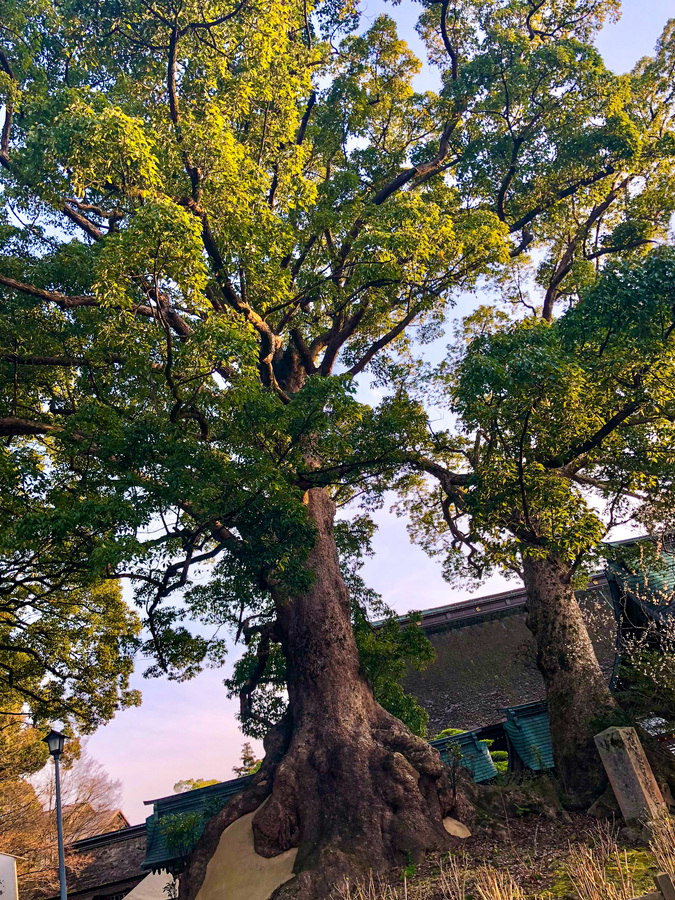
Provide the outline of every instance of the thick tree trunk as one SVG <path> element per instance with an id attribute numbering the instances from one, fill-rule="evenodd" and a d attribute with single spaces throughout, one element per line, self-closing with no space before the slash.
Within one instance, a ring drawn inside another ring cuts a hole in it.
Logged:
<path id="1" fill-rule="evenodd" d="M 551 729 L 554 761 L 569 806 L 581 808 L 588 805 L 606 788 L 606 778 L 593 738 L 599 729 L 598 720 L 614 708 L 615 703 L 599 665 L 572 586 L 569 567 L 556 557 L 539 558 L 526 555 L 522 566 L 527 594 L 527 623 L 535 638 L 538 666 L 544 679 Z"/>
<path id="2" fill-rule="evenodd" d="M 348 593 L 341 576 L 333 534 L 334 505 L 323 488 L 307 491 L 308 511 L 318 533 L 307 563 L 315 577 L 309 593 L 278 604 L 278 616 L 287 660 L 289 703 L 287 748 L 272 777 L 267 773 L 263 780 L 272 784 L 268 801 L 260 809 L 253 822 L 256 851 L 268 857 L 297 846 L 296 877 L 274 892 L 274 900 L 324 900 L 342 879 L 386 870 L 432 850 L 448 849 L 455 840 L 444 830 L 443 817 L 454 811 L 460 816 L 468 809 L 463 778 L 458 792 L 453 792 L 448 772 L 435 751 L 376 703 L 362 672 L 351 625 Z M 189 873 L 181 879 L 181 899 L 194 899 L 200 878 Z M 227 825 L 232 816 L 222 816 Z"/>

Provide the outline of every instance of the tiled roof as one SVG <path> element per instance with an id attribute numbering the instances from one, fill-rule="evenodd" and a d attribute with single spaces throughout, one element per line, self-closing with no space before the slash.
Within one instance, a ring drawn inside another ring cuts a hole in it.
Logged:
<path id="1" fill-rule="evenodd" d="M 464 732 L 457 735 L 436 739 L 428 742 L 439 751 L 442 760 L 447 764 L 452 765 L 452 746 L 458 746 L 461 751 L 461 760 L 459 764 L 466 768 L 472 773 L 475 782 L 479 783 L 488 781 L 497 775 L 497 770 L 489 753 L 488 744 L 484 741 L 479 740 L 473 732 Z"/>
<path id="2" fill-rule="evenodd" d="M 447 605 L 423 610 L 419 612 L 417 622 L 428 635 L 454 628 L 459 628 L 515 614 L 521 614 L 524 610 L 527 598 L 524 586 L 512 590 L 472 599 L 455 602 Z M 607 583 L 604 572 L 591 577 L 587 591 L 604 588 Z M 409 620 L 408 614 L 399 617 L 400 624 L 407 624 Z"/>
<path id="3" fill-rule="evenodd" d="M 141 867 L 147 871 L 157 871 L 170 868 L 180 863 L 188 854 L 200 836 L 208 819 L 221 809 L 230 797 L 238 793 L 251 782 L 252 776 L 245 777 L 165 797 L 152 801 L 146 801 L 146 805 L 153 804 L 153 814 L 146 819 L 147 837 L 147 855 Z"/>
<path id="4" fill-rule="evenodd" d="M 526 705 L 505 710 L 507 719 L 503 726 L 513 746 L 526 766 L 533 771 L 554 768 L 548 713 L 545 703 L 532 703 Z"/>
<path id="5" fill-rule="evenodd" d="M 146 823 L 115 830 L 111 832 L 96 834 L 73 842 L 69 847 L 73 850 L 85 853 L 92 851 L 99 847 L 120 843 L 124 843 L 135 840 L 140 837 L 145 838 L 146 832 Z"/>
<path id="6" fill-rule="evenodd" d="M 416 697 L 429 715 L 429 732 L 433 735 L 449 726 L 471 732 L 503 721 L 503 709 L 545 699 L 545 689 L 537 664 L 534 639 L 526 624 L 524 592 L 521 603 L 515 595 L 472 601 L 470 610 L 466 603 L 454 619 L 451 609 L 437 615 L 432 609 L 422 615 L 422 628 L 431 619 L 434 625 L 427 632 L 435 652 L 435 660 L 420 671 L 410 667 L 403 682 L 404 689 Z M 607 584 L 598 579 L 590 589 L 577 594 L 580 603 L 587 612 L 592 641 L 605 677 L 610 682 L 616 666 L 617 624 L 612 599 Z M 441 615 L 450 617 L 442 624 Z"/>

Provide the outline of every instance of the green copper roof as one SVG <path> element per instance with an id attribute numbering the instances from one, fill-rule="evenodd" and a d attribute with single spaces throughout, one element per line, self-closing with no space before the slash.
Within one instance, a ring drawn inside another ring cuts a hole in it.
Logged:
<path id="1" fill-rule="evenodd" d="M 141 869 L 153 871 L 164 869 L 178 871 L 201 835 L 208 820 L 222 808 L 230 797 L 240 792 L 251 782 L 252 776 L 245 777 L 150 801 L 153 805 L 153 814 L 146 819 L 147 853 Z"/>
<path id="2" fill-rule="evenodd" d="M 459 747 L 461 754 L 458 763 L 469 770 L 473 775 L 474 781 L 479 783 L 487 781 L 493 778 L 498 774 L 493 761 L 489 753 L 488 744 L 484 741 L 479 740 L 473 732 L 464 732 L 459 734 L 430 741 L 430 745 L 439 751 L 442 760 L 447 764 L 451 765 L 453 745 Z"/>
<path id="3" fill-rule="evenodd" d="M 526 766 L 533 771 L 540 771 L 554 767 L 548 715 L 545 703 L 538 702 L 507 709 L 507 720 L 504 724 L 504 728 L 514 748 Z"/>
<path id="4" fill-rule="evenodd" d="M 665 615 L 672 615 L 673 593 L 675 589 L 675 552 L 669 549 L 661 551 L 656 558 L 645 557 L 644 561 L 637 559 L 633 561 L 609 560 L 607 568 L 608 578 L 614 580 L 621 591 L 628 593 L 653 615 L 659 618 Z M 642 543 L 636 540 L 635 545 Z"/>

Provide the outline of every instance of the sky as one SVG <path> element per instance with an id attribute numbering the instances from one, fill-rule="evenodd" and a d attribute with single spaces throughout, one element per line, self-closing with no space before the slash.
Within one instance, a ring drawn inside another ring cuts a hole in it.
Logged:
<path id="1" fill-rule="evenodd" d="M 136 673 L 133 685 L 143 691 L 142 707 L 122 712 L 88 740 L 89 755 L 100 762 L 112 777 L 123 782 L 122 809 L 132 824 L 140 823 L 152 810 L 142 802 L 171 794 L 175 782 L 189 778 L 228 779 L 233 777 L 232 768 L 238 761 L 244 739 L 236 722 L 237 701 L 227 699 L 222 683 L 236 657 L 236 647 L 223 670 L 207 670 L 190 682 L 179 684 L 161 680 L 145 680 Z M 374 556 L 362 570 L 368 584 L 380 593 L 391 607 L 401 613 L 442 605 L 472 596 L 468 592 L 453 590 L 443 581 L 439 563 L 429 559 L 420 548 L 410 544 L 404 523 L 386 508 L 374 515 L 379 527 L 374 540 Z M 606 26 L 596 42 L 608 65 L 617 72 L 627 72 L 644 55 L 650 55 L 667 19 L 675 14 L 674 0 L 625 0 L 619 22 Z M 406 0 L 398 7 L 380 0 L 363 0 L 367 16 L 374 18 L 383 11 L 397 19 L 400 35 L 422 59 L 425 51 L 414 30 L 419 6 Z M 497 576 L 486 582 L 475 595 L 482 596 L 511 586 Z M 422 69 L 416 88 L 435 87 L 433 74 Z M 462 316 L 473 300 L 468 296 L 455 310 Z"/>

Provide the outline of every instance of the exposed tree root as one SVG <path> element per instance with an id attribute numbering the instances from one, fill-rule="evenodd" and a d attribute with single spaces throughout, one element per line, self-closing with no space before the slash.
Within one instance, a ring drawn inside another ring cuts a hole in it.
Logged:
<path id="1" fill-rule="evenodd" d="M 455 783 L 436 752 L 373 702 L 377 715 L 374 727 L 356 742 L 344 738 L 339 747 L 318 746 L 301 731 L 294 735 L 286 753 L 278 760 L 285 736 L 279 731 L 266 741 L 266 758 L 252 785 L 231 800 L 209 823 L 180 879 L 180 900 L 194 900 L 204 880 L 206 869 L 225 829 L 241 816 L 258 808 L 253 824 L 256 851 L 267 858 L 298 846 L 295 878 L 276 889 L 273 900 L 324 900 L 344 878 L 356 879 L 371 871 L 378 873 L 423 857 L 429 851 L 450 849 L 460 843 L 443 829 L 443 817 L 452 814 L 466 822 L 472 811 L 476 787 L 461 769 Z"/>
<path id="2" fill-rule="evenodd" d="M 359 751 L 366 752 L 365 740 L 354 755 L 346 747 L 343 759 L 340 753 L 331 756 L 335 768 L 328 776 L 326 787 L 331 792 L 323 795 L 320 786 L 326 774 L 323 764 L 328 760 L 301 753 L 295 759 L 292 751 L 280 767 L 271 799 L 259 812 L 253 822 L 257 849 L 261 835 L 270 840 L 270 821 L 286 822 L 290 818 L 299 850 L 296 862 L 296 877 L 283 885 L 273 894 L 274 900 L 315 900 L 329 897 L 332 889 L 346 878 L 354 880 L 371 872 L 379 873 L 413 860 L 419 861 L 428 851 L 449 849 L 461 843 L 446 832 L 442 824 L 444 816 L 452 813 L 466 815 L 467 805 L 463 778 L 457 793 L 452 790 L 449 774 L 430 747 L 413 747 L 409 757 L 386 741 L 393 735 L 385 733 L 385 739 L 379 733 L 368 750 L 369 762 L 364 769 L 358 756 Z M 286 793 L 289 786 L 305 786 L 291 797 Z M 306 787 L 312 780 L 319 790 L 308 792 Z M 284 823 L 279 831 L 284 837 L 290 831 Z M 265 844 L 260 850 L 269 852 L 271 848 Z M 343 781 L 341 790 L 336 789 L 338 780 Z M 287 778 L 288 768 L 294 769 L 292 776 Z M 289 806 L 282 805 L 281 799 L 289 801 Z"/>

